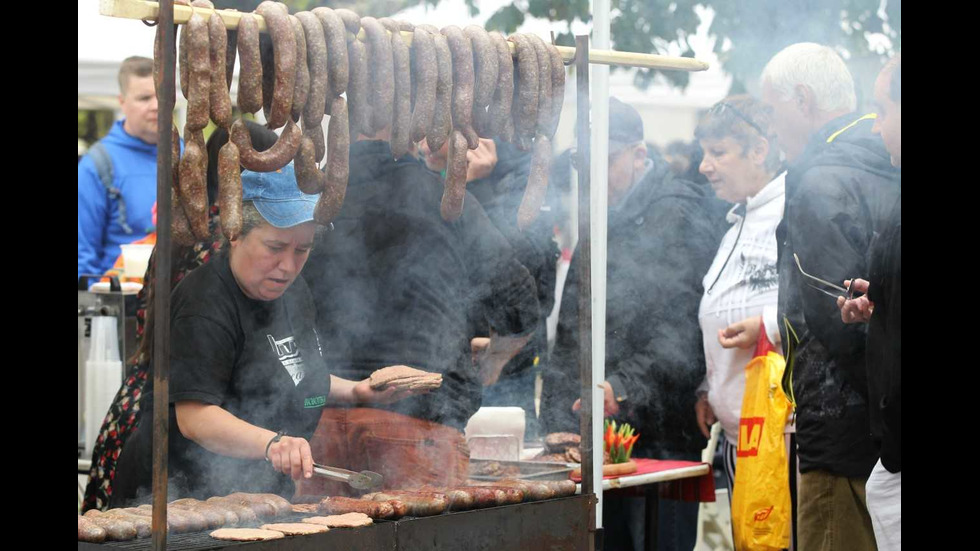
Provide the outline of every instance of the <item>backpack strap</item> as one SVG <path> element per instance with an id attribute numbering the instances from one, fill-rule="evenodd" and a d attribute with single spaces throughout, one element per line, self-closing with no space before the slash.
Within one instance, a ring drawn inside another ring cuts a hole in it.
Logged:
<path id="1" fill-rule="evenodd" d="M 113 173 L 111 160 L 101 140 L 90 146 L 89 152 L 94 164 L 102 184 L 106 190 L 109 201 L 116 200 L 119 206 L 118 213 L 119 223 L 123 231 L 127 234 L 134 234 L 127 222 L 125 202 L 121 195 L 120 190 L 113 185 Z"/>

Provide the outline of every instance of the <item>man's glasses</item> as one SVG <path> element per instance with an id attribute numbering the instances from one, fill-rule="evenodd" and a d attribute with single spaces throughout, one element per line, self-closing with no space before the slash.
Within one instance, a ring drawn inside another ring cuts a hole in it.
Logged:
<path id="1" fill-rule="evenodd" d="M 758 132 L 762 137 L 766 137 L 767 135 L 758 124 L 754 123 L 753 121 L 734 106 L 726 102 L 720 102 L 709 110 L 709 114 L 713 116 L 719 116 L 726 112 L 730 112 L 758 131 Z"/>

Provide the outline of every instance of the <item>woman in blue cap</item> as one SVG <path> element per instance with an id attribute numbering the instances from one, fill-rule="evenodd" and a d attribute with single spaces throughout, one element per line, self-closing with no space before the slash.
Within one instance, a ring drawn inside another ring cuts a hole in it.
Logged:
<path id="1" fill-rule="evenodd" d="M 213 261 L 187 275 L 174 290 L 171 300 L 170 423 L 172 427 L 169 446 L 170 496 L 204 498 L 240 491 L 278 494 L 290 498 L 294 488 L 292 480 L 312 476 L 313 461 L 307 438 L 313 433 L 324 405 L 393 401 L 403 396 L 371 390 L 366 379 L 357 383 L 330 375 L 320 352 L 312 297 L 304 280 L 298 277 L 313 246 L 317 229 L 312 216 L 319 195 L 306 195 L 298 189 L 292 164 L 278 171 L 266 173 L 243 171 L 243 230 Z M 143 420 L 119 459 L 110 506 L 117 507 L 133 501 L 146 501 L 150 491 L 152 423 Z M 152 413 L 152 395 L 148 395 L 143 411 Z"/>

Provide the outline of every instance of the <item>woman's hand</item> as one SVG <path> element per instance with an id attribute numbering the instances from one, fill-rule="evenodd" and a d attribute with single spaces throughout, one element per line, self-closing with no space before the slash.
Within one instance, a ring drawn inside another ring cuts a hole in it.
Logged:
<path id="1" fill-rule="evenodd" d="M 290 476 L 294 479 L 312 478 L 313 460 L 309 443 L 306 439 L 295 437 L 283 436 L 280 440 L 269 445 L 266 457 L 276 471 Z"/>
<path id="2" fill-rule="evenodd" d="M 695 405 L 695 411 L 698 425 L 701 431 L 706 438 L 710 438 L 711 426 L 718 421 L 708 401 L 706 393 L 700 395 L 698 400 Z"/>
<path id="3" fill-rule="evenodd" d="M 761 316 L 754 316 L 732 324 L 723 330 L 719 330 L 718 335 L 719 342 L 724 349 L 735 348 L 747 349 L 756 346 L 759 336 L 761 321 Z"/>
<path id="4" fill-rule="evenodd" d="M 867 294 L 869 287 L 869 282 L 862 279 L 854 279 L 853 282 L 845 279 L 844 284 L 847 288 L 864 294 L 863 296 L 851 299 L 847 299 L 841 295 L 837 300 L 837 305 L 841 312 L 841 318 L 844 324 L 869 322 L 874 309 L 874 303 L 867 298 Z"/>

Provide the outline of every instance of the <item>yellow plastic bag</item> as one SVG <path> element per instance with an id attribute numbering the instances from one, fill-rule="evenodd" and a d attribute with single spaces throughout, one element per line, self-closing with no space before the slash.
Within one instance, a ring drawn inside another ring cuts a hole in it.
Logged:
<path id="1" fill-rule="evenodd" d="M 784 437 L 784 430 L 791 406 L 781 387 L 781 380 L 785 366 L 782 356 L 770 350 L 761 352 L 757 350 L 757 354 L 746 367 L 746 385 L 741 414 L 736 462 L 736 473 L 731 505 L 736 550 L 784 549 L 789 547 L 791 526 L 791 503 L 788 460 Z"/>

